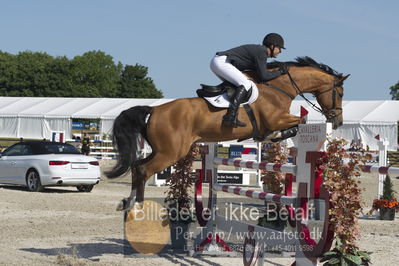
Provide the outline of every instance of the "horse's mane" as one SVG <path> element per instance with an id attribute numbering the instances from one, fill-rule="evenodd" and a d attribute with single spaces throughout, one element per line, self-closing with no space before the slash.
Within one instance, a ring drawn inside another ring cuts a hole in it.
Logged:
<path id="1" fill-rule="evenodd" d="M 292 66 L 300 66 L 298 67 L 304 66 L 308 66 L 316 68 L 321 70 L 324 72 L 340 78 L 343 74 L 338 72 L 327 65 L 320 63 L 316 62 L 315 60 L 310 57 L 306 56 L 302 57 L 298 57 L 294 59 L 297 61 L 292 61 L 284 62 L 274 61 L 267 64 L 268 68 L 278 68 L 282 65 L 280 64 L 285 64 L 287 67 Z"/>

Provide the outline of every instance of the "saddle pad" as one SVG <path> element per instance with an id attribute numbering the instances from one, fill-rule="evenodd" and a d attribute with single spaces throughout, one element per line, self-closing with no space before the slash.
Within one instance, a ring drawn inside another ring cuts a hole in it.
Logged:
<path id="1" fill-rule="evenodd" d="M 205 97 L 203 98 L 209 102 L 209 103 L 215 107 L 222 108 L 228 108 L 230 104 L 230 102 L 226 93 L 220 95 L 212 97 Z M 257 87 L 254 82 L 251 81 L 252 87 L 252 93 L 249 100 L 246 102 L 241 104 L 250 104 L 254 102 L 258 98 L 259 92 Z"/>

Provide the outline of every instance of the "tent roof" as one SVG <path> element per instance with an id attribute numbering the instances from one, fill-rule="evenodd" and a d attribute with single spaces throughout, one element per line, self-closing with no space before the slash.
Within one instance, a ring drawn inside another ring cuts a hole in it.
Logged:
<path id="1" fill-rule="evenodd" d="M 378 121 L 383 122 L 390 122 L 395 119 L 399 121 L 399 101 L 385 101 L 376 107 L 374 111 L 369 113 L 364 117 L 363 116 L 362 122 Z"/>
<path id="2" fill-rule="evenodd" d="M 101 119 L 114 119 L 118 114 L 124 110 L 137 105 L 143 105 L 156 106 L 173 100 L 175 99 L 164 99 L 110 98 L 56 98 L 34 97 L 0 97 L 0 117 L 15 116 L 42 117 L 53 117 Z M 399 120 L 399 101 L 343 101 L 344 115 L 344 123 L 370 123 L 374 124 L 389 123 L 397 123 Z M 302 100 L 297 100 L 292 103 L 290 110 L 292 114 L 299 115 L 300 106 L 304 106 L 309 112 L 308 121 L 313 122 L 324 122 L 325 118 L 319 113 L 311 108 L 308 103 Z"/>
<path id="3" fill-rule="evenodd" d="M 112 119 L 124 110 L 137 105 L 148 105 L 155 106 L 172 100 L 174 99 L 140 99 L 118 98 L 57 98 L 35 97 L 0 97 L 0 117 L 9 116 L 52 117 L 80 118 L 97 119 L 97 118 Z"/>

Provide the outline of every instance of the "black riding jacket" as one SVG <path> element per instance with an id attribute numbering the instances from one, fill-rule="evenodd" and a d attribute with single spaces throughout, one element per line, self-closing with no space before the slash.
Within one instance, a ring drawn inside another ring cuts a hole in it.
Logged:
<path id="1" fill-rule="evenodd" d="M 230 49 L 222 52 L 218 52 L 217 55 L 226 55 L 230 63 L 234 66 L 241 71 L 256 71 L 262 83 L 276 78 L 282 74 L 281 70 L 267 71 L 267 50 L 266 46 L 253 44 L 247 44 Z"/>

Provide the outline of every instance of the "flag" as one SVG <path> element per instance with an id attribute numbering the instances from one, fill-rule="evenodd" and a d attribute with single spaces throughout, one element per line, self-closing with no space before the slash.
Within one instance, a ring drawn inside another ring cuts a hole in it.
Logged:
<path id="1" fill-rule="evenodd" d="M 307 114 L 308 116 L 308 112 L 302 105 L 300 109 L 301 124 L 306 124 L 308 118 Z"/>

